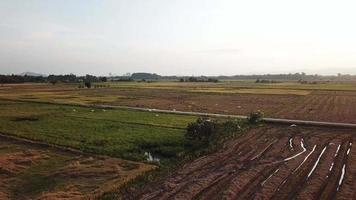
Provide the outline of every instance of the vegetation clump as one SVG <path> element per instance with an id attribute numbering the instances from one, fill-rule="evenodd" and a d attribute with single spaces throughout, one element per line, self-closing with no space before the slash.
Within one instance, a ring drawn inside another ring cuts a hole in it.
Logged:
<path id="1" fill-rule="evenodd" d="M 198 118 L 197 121 L 192 123 L 188 124 L 187 128 L 187 132 L 185 136 L 188 140 L 205 141 L 207 141 L 213 137 L 216 132 L 217 126 L 217 122 L 214 120 L 213 120 L 206 118 Z"/>
<path id="2" fill-rule="evenodd" d="M 194 122 L 190 123 L 187 127 L 187 131 L 186 132 L 185 137 L 193 151 L 203 151 L 211 149 L 222 144 L 225 139 L 233 137 L 240 133 L 244 130 L 245 126 L 244 121 L 237 119 L 219 120 L 207 118 L 199 118 Z"/>
<path id="3" fill-rule="evenodd" d="M 254 124 L 256 124 L 262 121 L 264 116 L 264 113 L 261 111 L 260 110 L 250 113 L 250 116 L 249 114 L 248 119 L 249 123 Z"/>
<path id="4" fill-rule="evenodd" d="M 35 116 L 19 116 L 21 117 L 16 117 L 11 120 L 12 121 L 16 122 L 25 121 L 38 121 L 39 119 L 39 117 Z"/>
<path id="5" fill-rule="evenodd" d="M 219 80 L 215 78 L 210 78 L 202 76 L 200 77 L 183 77 L 178 80 L 181 82 L 212 82 L 216 83 L 220 81 Z"/>
<path id="6" fill-rule="evenodd" d="M 257 83 L 283 83 L 280 81 L 273 80 L 269 80 L 261 79 L 263 80 L 258 79 L 254 82 Z"/>
<path id="7" fill-rule="evenodd" d="M 91 82 L 87 80 L 88 81 L 85 81 L 84 85 L 86 86 L 84 87 L 91 88 Z"/>
<path id="8" fill-rule="evenodd" d="M 303 84 L 314 84 L 314 85 L 319 83 L 316 81 L 308 81 L 300 79 L 299 81 L 298 79 L 298 83 Z"/>

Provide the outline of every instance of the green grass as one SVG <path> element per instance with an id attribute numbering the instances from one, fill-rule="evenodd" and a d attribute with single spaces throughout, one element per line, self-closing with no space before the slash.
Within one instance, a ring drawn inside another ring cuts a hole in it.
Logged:
<path id="1" fill-rule="evenodd" d="M 112 109 L 108 110 L 50 104 L 23 102 L 0 101 L 0 132 L 14 135 L 30 139 L 76 148 L 88 152 L 103 154 L 135 160 L 144 160 L 144 151 L 150 151 L 155 154 L 167 158 L 175 157 L 180 153 L 184 151 L 184 146 L 186 142 L 184 136 L 186 125 L 190 122 L 194 121 L 197 117 L 190 116 L 167 114 L 161 114 L 121 109 Z"/>
<path id="2" fill-rule="evenodd" d="M 126 109 L 98 109 L 87 107 L 63 105 L 58 104 L 0 100 L 0 132 L 34 140 L 75 148 L 87 152 L 112 156 L 141 161 L 145 160 L 144 152 L 149 151 L 161 159 L 160 166 L 158 170 L 142 175 L 142 178 L 131 182 L 127 185 L 135 187 L 152 180 L 175 169 L 178 165 L 192 159 L 201 154 L 197 154 L 197 149 L 192 148 L 192 141 L 189 141 L 184 137 L 188 123 L 195 121 L 197 117 L 184 115 L 164 114 L 159 113 L 138 111 Z M 15 197 L 21 198 L 21 195 L 33 197 L 44 191 L 50 191 L 58 188 L 62 188 L 66 182 L 59 177 L 52 177 L 48 176 L 54 169 L 58 169 L 68 161 L 66 156 L 61 157 L 55 156 L 50 159 L 36 164 L 17 175 L 18 181 L 11 190 Z M 110 195 L 116 195 L 121 194 L 118 190 L 104 196 L 110 199 Z M 204 152 L 208 152 L 210 146 L 203 146 Z"/>

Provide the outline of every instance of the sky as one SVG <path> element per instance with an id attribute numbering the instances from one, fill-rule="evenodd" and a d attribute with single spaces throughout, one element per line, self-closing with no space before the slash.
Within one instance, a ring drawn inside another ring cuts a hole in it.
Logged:
<path id="1" fill-rule="evenodd" d="M 23 72 L 35 72 L 45 74 L 63 74 L 72 73 L 80 75 L 86 74 L 103 75 L 113 74 L 120 75 L 129 72 L 148 72 L 166 75 L 224 75 L 247 74 L 288 73 L 305 72 L 311 74 L 332 74 L 341 73 L 356 74 L 356 1 L 334 0 L 200 0 L 0 0 L 0 74 L 15 74 Z"/>

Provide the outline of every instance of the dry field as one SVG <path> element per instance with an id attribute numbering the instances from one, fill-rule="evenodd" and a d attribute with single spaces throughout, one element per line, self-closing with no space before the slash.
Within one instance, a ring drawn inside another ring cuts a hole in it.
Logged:
<path id="1" fill-rule="evenodd" d="M 147 186 L 137 196 L 130 196 L 134 199 L 336 199 L 356 199 L 356 148 L 352 145 L 356 137 L 353 130 L 335 130 L 316 128 L 282 127 L 276 126 L 268 126 L 255 129 L 228 143 L 217 153 L 201 157 L 185 165 L 169 176 Z"/>
<path id="2" fill-rule="evenodd" d="M 87 156 L 66 152 L 57 149 L 40 147 L 36 145 L 18 142 L 0 137 L 0 200 L 13 199 L 92 199 L 104 193 L 118 189 L 126 183 L 131 180 L 147 171 L 154 169 L 154 166 L 135 162 L 127 161 L 116 158 L 105 157 Z"/>
<path id="3" fill-rule="evenodd" d="M 75 132 L 87 137 L 92 135 L 94 139 L 101 134 L 86 134 L 90 130 L 98 130 L 102 134 L 108 132 L 116 136 L 105 146 L 100 148 L 114 152 L 110 142 L 122 139 L 131 135 L 134 126 L 138 126 L 141 120 L 147 120 L 138 135 L 143 139 L 148 138 L 146 130 L 156 123 L 175 126 L 179 122 L 179 129 L 166 135 L 171 136 L 174 132 L 179 140 L 182 136 L 185 124 L 193 120 L 184 116 L 163 116 L 148 112 L 127 113 L 117 110 L 94 112 L 88 108 L 75 108 L 63 106 L 58 110 L 54 104 L 34 104 L 18 102 L 15 100 L 28 101 L 91 105 L 97 104 L 116 105 L 174 110 L 246 115 L 255 110 L 263 110 L 267 117 L 356 123 L 356 86 L 352 84 L 300 85 L 293 84 L 259 85 L 249 82 L 225 83 L 108 83 L 111 87 L 80 89 L 76 85 L 64 84 L 54 85 L 40 84 L 0 85 L 0 99 L 10 99 L 15 101 L 2 100 L 3 128 L 21 123 L 10 118 L 13 110 L 27 111 L 44 111 L 50 109 L 58 113 L 44 116 L 36 122 L 23 122 L 12 131 L 22 128 L 22 136 L 35 133 L 32 128 L 37 128 L 50 141 L 54 134 L 46 129 L 53 123 L 60 127 L 58 130 L 80 126 Z M 273 126 L 267 126 L 254 129 L 233 140 L 228 141 L 218 152 L 198 158 L 165 177 L 146 186 L 141 190 L 130 193 L 126 198 L 139 199 L 308 199 L 356 199 L 356 151 L 352 144 L 355 139 L 355 130 Z M 0 169 L 0 198 L 36 198 L 51 199 L 68 197 L 92 197 L 119 185 L 154 167 L 114 158 L 102 159 L 70 154 L 21 144 L 16 144 L 0 140 L 0 163 L 6 163 Z M 151 129 L 152 136 L 161 134 L 163 129 Z M 88 143 L 97 149 L 99 143 Z M 136 144 L 140 144 L 135 139 L 127 138 Z M 107 131 L 107 127 L 119 127 Z M 59 141 L 66 144 L 67 139 Z M 93 121 L 88 123 L 82 119 Z M 124 134 L 116 135 L 124 130 Z M 140 150 L 141 146 L 133 147 Z M 162 145 L 166 143 L 162 138 Z"/>
<path id="4" fill-rule="evenodd" d="M 82 104 L 96 104 L 119 105 L 166 109 L 173 110 L 205 112 L 246 115 L 253 111 L 258 110 L 264 111 L 267 117 L 286 118 L 293 119 L 356 123 L 356 86 L 353 84 L 328 84 L 306 85 L 286 83 L 284 84 L 270 84 L 260 85 L 249 82 L 223 83 L 186 83 L 161 82 L 157 83 L 109 83 L 110 87 L 103 88 L 81 89 L 77 88 L 77 85 L 58 85 L 54 86 L 43 84 L 5 85 L 0 88 L 0 98 L 25 100 L 30 101 L 41 101 L 59 103 Z"/>

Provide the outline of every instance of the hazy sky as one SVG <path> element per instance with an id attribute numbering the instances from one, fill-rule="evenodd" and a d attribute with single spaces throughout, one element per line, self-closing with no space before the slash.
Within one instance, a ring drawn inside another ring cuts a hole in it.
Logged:
<path id="1" fill-rule="evenodd" d="M 333 0 L 188 0 L 0 0 L 0 73 L 19 73 L 27 71 L 49 74 L 60 74 L 65 73 L 107 75 L 110 73 L 121 74 L 128 72 L 154 72 L 167 75 L 215 75 L 281 73 L 304 71 L 308 73 L 333 74 L 338 72 L 356 74 L 356 1 Z"/>

